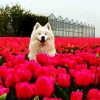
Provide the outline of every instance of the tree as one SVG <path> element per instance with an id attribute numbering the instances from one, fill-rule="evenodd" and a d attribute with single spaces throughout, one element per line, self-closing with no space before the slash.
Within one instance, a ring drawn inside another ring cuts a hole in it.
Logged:
<path id="1" fill-rule="evenodd" d="M 8 15 L 9 11 L 9 7 L 7 5 L 5 8 L 3 7 L 0 8 L 0 36 L 3 36 L 1 35 L 6 36 L 6 34 L 8 30 L 7 28 L 8 26 L 7 27 L 9 20 L 10 22 L 9 13 Z"/>
<path id="2" fill-rule="evenodd" d="M 10 7 L 8 4 L 6 7 L 1 6 L 0 9 L 0 36 L 30 36 L 31 33 L 33 29 L 33 27 L 37 21 L 40 22 L 41 25 L 45 25 L 48 21 L 48 18 L 44 16 L 40 16 L 30 13 L 30 11 L 26 11 L 22 8 L 21 7 L 21 6 L 17 4 Z"/>

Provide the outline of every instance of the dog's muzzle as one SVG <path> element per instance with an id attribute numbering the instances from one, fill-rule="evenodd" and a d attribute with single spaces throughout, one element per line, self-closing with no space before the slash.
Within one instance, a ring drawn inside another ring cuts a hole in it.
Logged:
<path id="1" fill-rule="evenodd" d="M 41 38 L 41 42 L 45 42 L 45 36 L 42 36 Z"/>

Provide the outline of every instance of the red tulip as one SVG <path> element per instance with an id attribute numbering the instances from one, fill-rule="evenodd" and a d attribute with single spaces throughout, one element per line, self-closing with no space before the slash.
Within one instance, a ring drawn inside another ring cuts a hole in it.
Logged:
<path id="1" fill-rule="evenodd" d="M 14 76 L 12 74 L 8 74 L 8 75 L 5 80 L 5 86 L 11 88 L 9 87 L 14 87 L 15 83 Z"/>
<path id="2" fill-rule="evenodd" d="M 76 55 L 74 59 L 78 64 L 82 64 L 83 62 L 83 58 L 80 56 Z"/>
<path id="3" fill-rule="evenodd" d="M 35 73 L 35 76 L 38 77 L 45 76 L 49 76 L 49 74 L 47 73 L 49 73 L 46 67 L 41 67 L 37 69 Z"/>
<path id="4" fill-rule="evenodd" d="M 9 61 L 5 63 L 5 66 L 8 68 L 12 68 L 13 66 L 13 62 L 11 61 Z"/>
<path id="5" fill-rule="evenodd" d="M 15 60 L 12 60 L 15 65 L 17 65 L 21 64 L 25 62 L 25 55 L 19 55 L 12 58 Z"/>
<path id="6" fill-rule="evenodd" d="M 77 71 L 75 77 L 75 82 L 77 86 L 84 86 L 84 87 L 89 85 L 91 82 L 91 74 L 89 70 L 80 70 L 82 71 Z M 87 80 L 88 80 L 88 81 L 87 82 Z"/>
<path id="7" fill-rule="evenodd" d="M 90 89 L 87 94 L 87 100 L 92 100 L 92 99 L 99 100 L 100 98 L 99 99 L 97 98 L 100 97 L 100 93 L 99 90 L 94 88 L 95 89 Z"/>
<path id="8" fill-rule="evenodd" d="M 8 74 L 8 72 L 6 66 L 1 66 L 0 69 L 0 74 L 1 78 L 5 79 Z"/>
<path id="9" fill-rule="evenodd" d="M 36 81 L 36 87 L 37 95 L 42 96 L 43 96 L 47 97 L 52 95 L 54 91 L 54 82 L 50 77 L 42 76 L 43 77 L 39 77 Z"/>
<path id="10" fill-rule="evenodd" d="M 40 64 L 45 65 L 48 63 L 49 56 L 48 55 L 44 53 L 39 53 L 41 54 L 37 54 L 36 57 L 37 60 Z"/>
<path id="11" fill-rule="evenodd" d="M 37 69 L 41 67 L 40 64 L 32 60 L 33 61 L 31 61 L 26 62 L 25 66 L 26 64 L 26 69 L 32 72 L 33 73 L 35 73 Z"/>
<path id="12" fill-rule="evenodd" d="M 2 85 L 2 80 L 0 76 L 0 85 Z"/>
<path id="13" fill-rule="evenodd" d="M 85 64 L 79 64 L 78 66 L 78 63 L 75 69 L 78 70 L 87 69 L 87 65 Z"/>
<path id="14" fill-rule="evenodd" d="M 0 96 L 6 93 L 7 95 L 9 92 L 9 88 L 6 88 L 2 86 L 0 86 Z"/>
<path id="15" fill-rule="evenodd" d="M 17 70 L 16 71 L 16 72 L 14 76 L 15 78 L 15 82 L 21 82 L 30 81 L 32 77 L 32 73 L 28 70 L 22 69 L 24 70 L 19 69 Z"/>
<path id="16" fill-rule="evenodd" d="M 66 69 L 65 68 L 61 68 L 61 67 L 57 69 L 57 75 L 62 74 L 66 74 Z"/>
<path id="17" fill-rule="evenodd" d="M 91 54 L 91 56 L 90 54 L 88 59 L 89 59 L 90 66 L 91 65 L 96 65 L 97 63 L 97 59 L 96 55 Z"/>
<path id="18" fill-rule="evenodd" d="M 25 83 L 17 83 L 15 88 L 16 90 L 16 94 L 17 98 L 24 99 L 28 99 L 32 97 L 33 93 L 33 88 L 30 86 L 32 85 L 27 82 L 23 82 Z"/>
<path id="19" fill-rule="evenodd" d="M 58 79 L 57 77 L 58 84 L 59 86 L 64 87 L 69 87 L 70 85 L 70 75 L 68 74 L 59 74 Z"/>
<path id="20" fill-rule="evenodd" d="M 79 91 L 74 91 L 71 93 L 70 100 L 82 100 L 83 96 L 83 92 Z"/>

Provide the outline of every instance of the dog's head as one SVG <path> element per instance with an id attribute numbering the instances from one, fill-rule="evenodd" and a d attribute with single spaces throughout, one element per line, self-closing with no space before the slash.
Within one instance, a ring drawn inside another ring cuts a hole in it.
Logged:
<path id="1" fill-rule="evenodd" d="M 42 42 L 46 42 L 46 41 L 54 38 L 51 28 L 50 24 L 48 23 L 44 26 L 42 26 L 37 22 L 34 27 L 32 34 L 32 36 L 31 37 L 38 40 L 38 41 Z"/>

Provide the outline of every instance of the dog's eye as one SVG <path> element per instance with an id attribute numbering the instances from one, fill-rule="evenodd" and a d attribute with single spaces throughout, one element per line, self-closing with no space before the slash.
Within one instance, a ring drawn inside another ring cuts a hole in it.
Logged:
<path id="1" fill-rule="evenodd" d="M 41 33 L 38 34 L 41 35 Z"/>
<path id="2" fill-rule="evenodd" d="M 45 35 L 47 35 L 46 32 Z"/>

